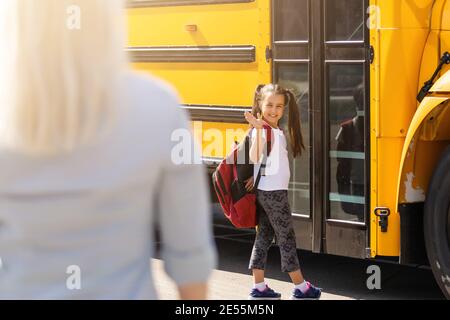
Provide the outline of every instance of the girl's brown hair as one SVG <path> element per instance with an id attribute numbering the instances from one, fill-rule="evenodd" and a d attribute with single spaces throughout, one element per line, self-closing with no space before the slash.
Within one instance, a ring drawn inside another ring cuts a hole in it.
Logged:
<path id="1" fill-rule="evenodd" d="M 288 138 L 290 142 L 290 147 L 293 157 L 301 156 L 303 150 L 305 149 L 303 136 L 301 130 L 300 114 L 296 98 L 293 92 L 276 84 L 270 84 L 266 85 L 259 85 L 256 90 L 254 99 L 254 103 L 252 113 L 255 117 L 262 113 L 261 105 L 265 98 L 268 94 L 281 95 L 285 96 L 285 104 L 288 109 Z"/>

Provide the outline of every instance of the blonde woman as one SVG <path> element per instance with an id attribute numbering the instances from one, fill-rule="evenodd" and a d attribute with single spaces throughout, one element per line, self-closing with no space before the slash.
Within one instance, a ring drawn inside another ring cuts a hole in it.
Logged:
<path id="1" fill-rule="evenodd" d="M 170 156 L 174 145 L 170 137 L 175 130 L 188 128 L 188 118 L 179 110 L 177 97 L 169 87 L 155 79 L 129 71 L 124 51 L 125 39 L 124 7 L 121 0 L 0 0 L 0 299 L 157 299 L 152 279 L 150 260 L 153 250 L 153 225 L 158 221 L 162 239 L 162 256 L 165 261 L 165 271 L 178 284 L 181 299 L 202 299 L 206 297 L 206 281 L 217 260 L 210 227 L 207 185 L 201 165 L 176 165 Z"/>

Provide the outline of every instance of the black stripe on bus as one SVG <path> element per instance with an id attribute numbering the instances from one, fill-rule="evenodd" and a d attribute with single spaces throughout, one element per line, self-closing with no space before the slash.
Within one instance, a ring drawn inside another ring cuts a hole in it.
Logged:
<path id="1" fill-rule="evenodd" d="M 150 7 L 160 7 L 177 6 L 200 5 L 228 4 L 239 3 L 248 3 L 256 1 L 254 0 L 168 0 L 163 1 L 159 0 L 127 0 L 127 6 L 131 8 Z"/>
<path id="2" fill-rule="evenodd" d="M 256 61 L 256 47 L 253 45 L 225 45 L 223 46 L 144 46 L 146 47 L 136 46 L 129 47 L 125 50 L 130 56 L 132 62 L 139 63 L 252 63 Z"/>
<path id="3" fill-rule="evenodd" d="M 211 105 L 192 105 L 186 104 L 181 106 L 181 107 L 189 113 L 192 121 L 201 121 L 223 123 L 227 123 L 248 124 L 245 119 L 244 112 L 249 111 L 250 113 L 253 108 L 244 106 L 233 106 Z"/>

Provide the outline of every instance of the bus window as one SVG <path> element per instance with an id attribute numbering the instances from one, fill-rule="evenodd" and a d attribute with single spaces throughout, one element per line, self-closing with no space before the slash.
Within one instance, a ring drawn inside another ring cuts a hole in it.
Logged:
<path id="1" fill-rule="evenodd" d="M 365 149 L 364 145 L 365 131 L 365 111 L 364 76 L 364 66 L 360 64 L 334 64 L 329 66 L 329 118 L 330 172 L 330 192 L 329 196 L 330 206 L 330 219 L 347 220 L 364 222 L 365 196 Z"/>
<path id="2" fill-rule="evenodd" d="M 307 63 L 299 64 L 279 64 L 277 67 L 276 71 L 278 82 L 280 85 L 293 90 L 296 96 L 299 107 L 303 135 L 306 149 L 300 158 L 296 159 L 290 159 L 291 163 L 291 180 L 289 194 L 292 213 L 310 216 L 310 157 L 309 148 L 310 144 L 309 107 L 309 72 Z M 287 121 L 286 116 L 282 121 L 281 125 L 283 129 L 287 129 Z"/>
<path id="3" fill-rule="evenodd" d="M 274 61 L 273 59 L 274 81 L 285 87 L 294 90 L 300 110 L 302 129 L 306 149 L 300 158 L 290 159 L 291 175 L 289 194 L 291 209 L 294 214 L 310 218 L 311 214 L 310 177 L 310 127 L 309 120 L 310 100 L 309 95 L 310 79 L 309 47 L 310 37 L 309 18 L 310 0 L 278 0 L 272 2 L 274 10 L 273 35 Z M 287 119 L 282 119 L 282 129 L 287 129 Z"/>
<path id="4" fill-rule="evenodd" d="M 279 0 L 274 2 L 275 7 L 276 5 L 275 11 L 278 17 L 284 17 L 281 19 L 275 19 L 275 37 L 276 41 L 288 41 L 309 40 L 309 30 L 308 26 L 309 22 L 308 5 L 308 0 Z"/>
<path id="5" fill-rule="evenodd" d="M 327 41 L 364 41 L 364 30 L 365 26 L 364 21 L 364 2 L 360 0 L 326 0 L 326 18 L 327 22 L 326 35 Z"/>

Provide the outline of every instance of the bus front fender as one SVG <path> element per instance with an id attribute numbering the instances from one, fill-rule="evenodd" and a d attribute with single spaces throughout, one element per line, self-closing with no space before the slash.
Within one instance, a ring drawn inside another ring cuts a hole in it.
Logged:
<path id="1" fill-rule="evenodd" d="M 426 195 L 431 176 L 442 153 L 450 140 L 450 131 L 448 123 L 450 123 L 450 93 L 434 96 L 430 96 L 425 98 L 418 108 L 411 123 L 404 143 L 400 166 L 400 171 L 397 189 L 397 208 L 403 204 L 421 203 L 425 202 Z"/>

